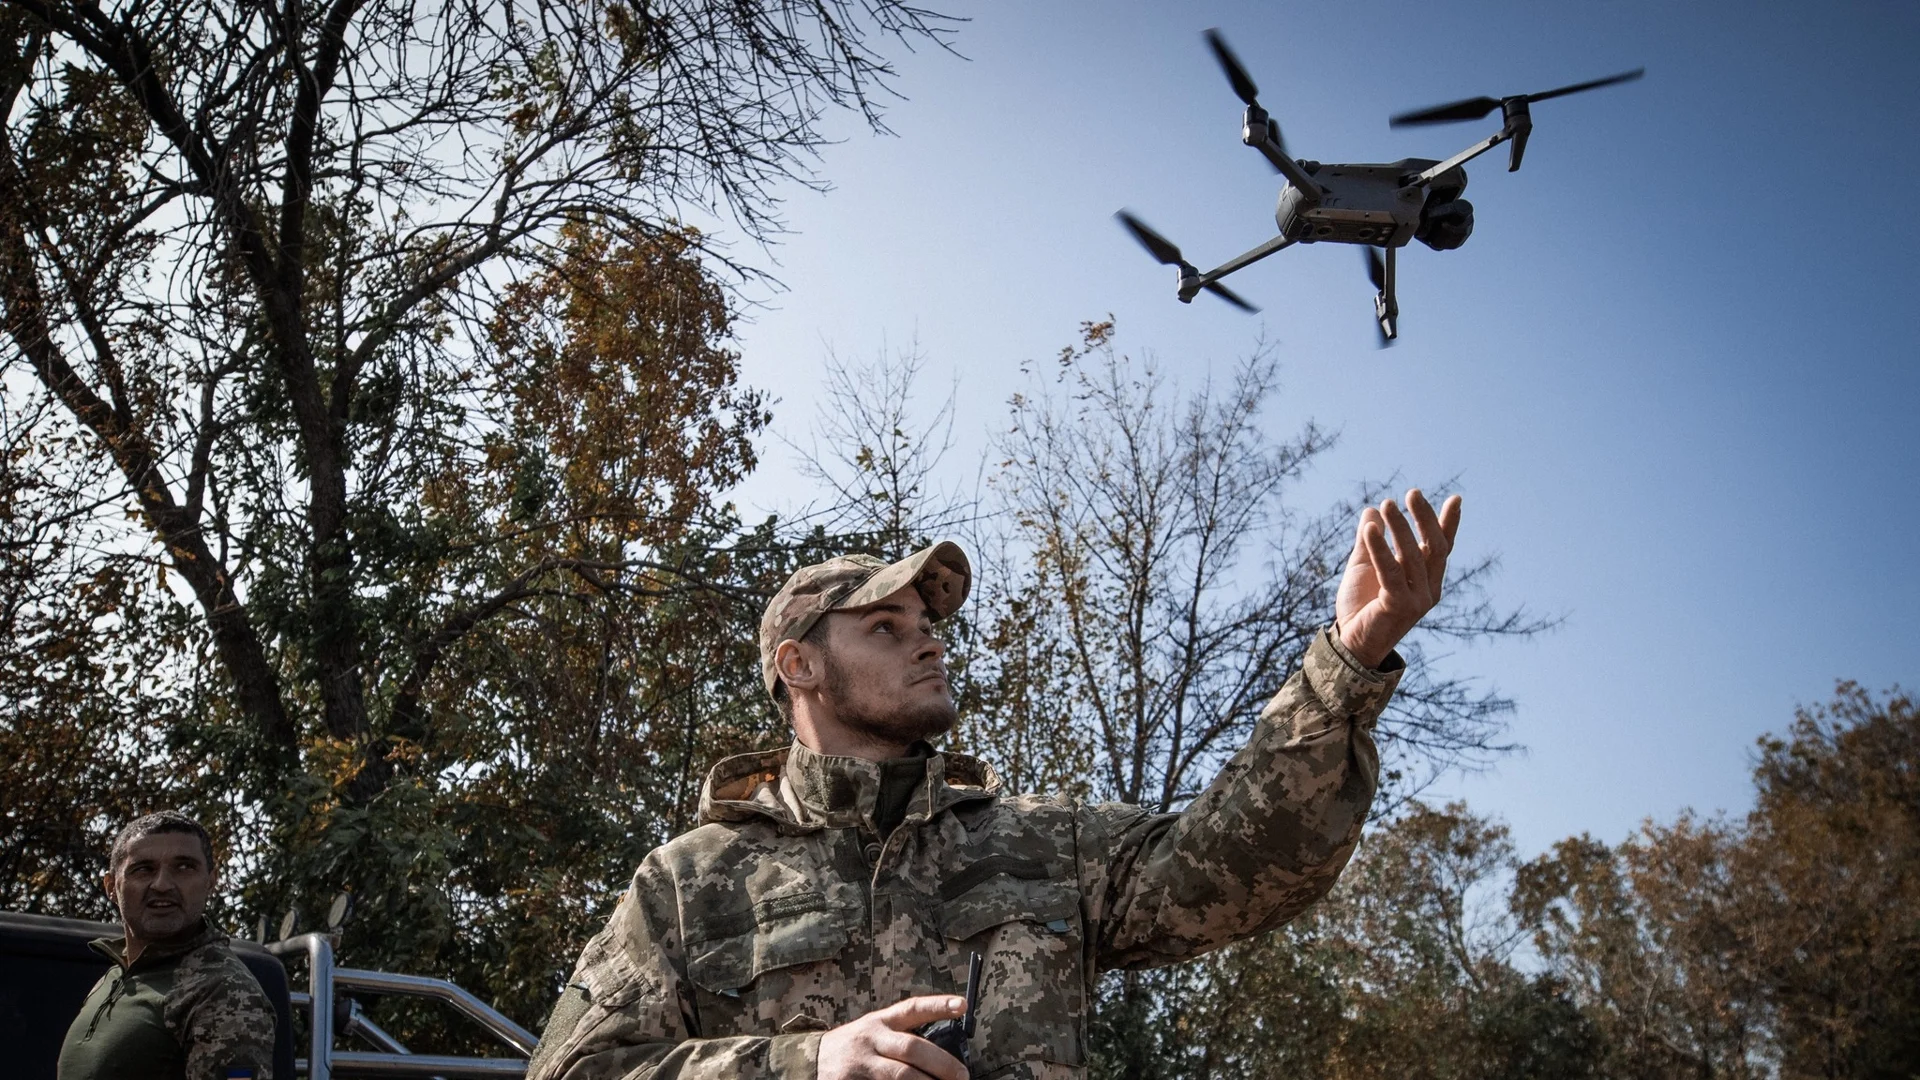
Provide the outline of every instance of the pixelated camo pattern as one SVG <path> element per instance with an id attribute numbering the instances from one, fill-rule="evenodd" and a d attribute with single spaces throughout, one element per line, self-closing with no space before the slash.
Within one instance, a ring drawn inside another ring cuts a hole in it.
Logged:
<path id="1" fill-rule="evenodd" d="M 165 1025 L 186 1050 L 186 1080 L 226 1080 L 232 1069 L 251 1068 L 260 1080 L 271 1080 L 276 1019 L 256 978 L 230 950 L 223 937 L 185 955 L 176 970 L 174 986 L 165 1009 Z"/>
<path id="2" fill-rule="evenodd" d="M 727 759 L 714 768 L 702 801 L 701 826 L 650 853 L 604 929 L 584 950 L 529 1072 L 531 1080 L 814 1077 L 820 1032 L 909 996 L 963 992 L 969 952 L 986 956 L 978 1033 L 971 1044 L 973 1077 L 1074 1078 L 1085 1076 L 1088 1006 L 1100 971 L 1179 962 L 1283 923 L 1330 889 L 1352 853 L 1375 791 L 1378 762 L 1371 729 L 1399 676 L 1367 671 L 1324 631 L 1295 675 L 1267 706 L 1252 738 L 1184 814 L 1156 815 L 1132 806 L 1004 794 L 992 769 L 960 754 L 935 754 L 905 822 L 882 845 L 871 827 L 880 769 L 872 762 L 819 755 L 802 746 Z"/>

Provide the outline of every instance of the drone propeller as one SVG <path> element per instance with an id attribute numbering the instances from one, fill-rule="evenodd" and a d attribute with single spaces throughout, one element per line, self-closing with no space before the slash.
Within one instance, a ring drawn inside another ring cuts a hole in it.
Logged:
<path id="1" fill-rule="evenodd" d="M 1257 105 L 1257 87 L 1235 55 L 1227 45 L 1218 28 L 1206 30 L 1205 35 L 1232 87 L 1239 98 L 1247 105 Z"/>
<path id="2" fill-rule="evenodd" d="M 1121 210 L 1114 215 L 1160 263 L 1186 268 L 1192 266 L 1183 259 L 1179 248 L 1146 225 L 1126 210 Z"/>
<path id="3" fill-rule="evenodd" d="M 1224 286 L 1216 282 L 1208 282 L 1201 287 L 1246 312 L 1250 314 L 1258 313 L 1260 308 L 1250 303 Z"/>
<path id="4" fill-rule="evenodd" d="M 1397 127 L 1482 119 L 1495 110 L 1514 102 L 1530 103 L 1638 79 L 1644 74 L 1644 68 L 1637 68 L 1630 71 L 1538 93 L 1517 95 L 1505 98 L 1477 97 L 1396 115 L 1390 119 L 1390 126 Z"/>
<path id="5" fill-rule="evenodd" d="M 1239 60 L 1227 45 L 1218 29 L 1210 29 L 1205 32 L 1205 36 L 1236 95 L 1244 104 L 1265 114 L 1257 102 L 1258 89 Z M 1286 152 L 1284 141 L 1278 124 L 1267 115 L 1266 122 L 1274 140 L 1284 156 Z"/>
<path id="6" fill-rule="evenodd" d="M 1183 289 L 1182 300 L 1190 300 L 1192 293 L 1184 290 L 1189 279 L 1198 279 L 1198 269 L 1184 259 L 1179 248 L 1127 211 L 1122 209 L 1114 215 L 1132 234 L 1139 243 L 1162 264 L 1176 266 L 1180 270 Z M 1260 309 L 1216 281 L 1197 285 L 1249 313 L 1257 313 Z"/>
<path id="7" fill-rule="evenodd" d="M 1377 293 L 1384 293 L 1387 284 L 1385 266 L 1380 252 L 1372 246 L 1364 246 L 1362 249 L 1366 260 L 1370 279 Z M 1379 337 L 1378 348 L 1385 348 L 1394 344 L 1394 338 L 1389 336 L 1384 325 L 1376 321 L 1375 328 Z"/>

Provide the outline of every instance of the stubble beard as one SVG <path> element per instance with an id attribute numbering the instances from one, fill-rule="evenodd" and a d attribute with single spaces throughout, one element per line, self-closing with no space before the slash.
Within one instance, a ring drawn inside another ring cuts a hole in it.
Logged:
<path id="1" fill-rule="evenodd" d="M 164 913 L 151 912 L 146 909 L 143 896 L 135 910 L 122 912 L 123 923 L 142 941 L 166 941 L 199 929 L 202 913 L 189 911 L 183 898 L 178 898 L 180 905 Z"/>
<path id="2" fill-rule="evenodd" d="M 957 721 L 957 708 L 949 698 L 943 702 L 931 702 L 882 715 L 867 711 L 853 696 L 851 682 L 843 671 L 828 658 L 825 687 L 835 704 L 836 719 L 847 728 L 878 741 L 910 744 L 917 741 L 933 739 L 950 731 Z"/>

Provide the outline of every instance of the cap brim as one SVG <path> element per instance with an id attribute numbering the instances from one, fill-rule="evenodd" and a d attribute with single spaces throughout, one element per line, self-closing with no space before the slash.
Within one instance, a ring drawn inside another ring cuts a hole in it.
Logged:
<path id="1" fill-rule="evenodd" d="M 863 607 L 876 603 L 911 585 L 915 587 L 937 621 L 947 618 L 960 608 L 970 592 L 971 572 L 970 563 L 964 551 L 954 542 L 943 540 L 877 572 L 829 610 L 844 610 Z"/>

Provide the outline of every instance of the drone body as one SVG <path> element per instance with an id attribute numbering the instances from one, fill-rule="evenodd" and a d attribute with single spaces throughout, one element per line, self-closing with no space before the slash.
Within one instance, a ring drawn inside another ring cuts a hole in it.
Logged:
<path id="1" fill-rule="evenodd" d="M 1466 187 L 1466 171 L 1455 165 L 1445 182 L 1425 187 L 1406 184 L 1407 179 L 1439 163 L 1428 159 L 1404 159 L 1396 163 L 1323 165 L 1310 160 L 1297 163 L 1319 189 L 1317 196 L 1290 183 L 1282 188 L 1275 217 L 1280 235 L 1295 243 L 1332 242 L 1398 248 L 1417 238 L 1442 251 L 1460 246 L 1471 233 L 1471 205 L 1460 206 L 1458 196 Z"/>
<path id="2" fill-rule="evenodd" d="M 1444 161 L 1412 158 L 1385 164 L 1329 164 L 1288 157 L 1276 123 L 1257 101 L 1257 89 L 1216 30 L 1206 35 L 1232 87 L 1246 106 L 1241 141 L 1259 151 L 1287 180 L 1278 197 L 1276 237 L 1204 274 L 1182 257 L 1179 249 L 1123 209 L 1116 216 L 1160 262 L 1179 268 L 1178 299 L 1188 303 L 1203 289 L 1249 311 L 1258 310 L 1218 283 L 1221 278 L 1291 245 L 1327 242 L 1363 246 L 1375 292 L 1375 314 L 1384 346 L 1397 338 L 1396 251 L 1416 239 L 1436 250 L 1451 250 L 1464 244 L 1473 230 L 1473 206 L 1461 197 L 1468 183 L 1463 164 L 1504 141 L 1510 144 L 1509 172 L 1519 169 L 1532 127 L 1529 103 L 1638 78 L 1641 69 L 1541 93 L 1503 98 L 1476 98 L 1394 117 L 1393 126 L 1479 119 L 1499 108 L 1504 122 L 1500 131 Z"/>

